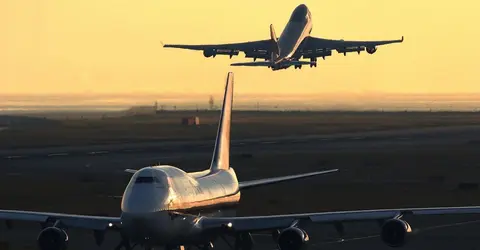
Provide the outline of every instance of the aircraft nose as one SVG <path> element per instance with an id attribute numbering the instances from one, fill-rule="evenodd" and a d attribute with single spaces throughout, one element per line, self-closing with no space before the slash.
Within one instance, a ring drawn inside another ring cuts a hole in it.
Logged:
<path id="1" fill-rule="evenodd" d="M 138 213 L 150 213 L 165 210 L 168 206 L 167 202 L 166 202 L 169 196 L 169 189 L 163 186 L 156 183 L 145 183 L 141 177 L 138 177 L 135 183 L 128 188 L 124 194 L 122 201 L 122 212 L 131 213 L 133 214 Z"/>
<path id="2" fill-rule="evenodd" d="M 304 9 L 308 7 L 304 4 L 301 4 L 296 7 L 298 8 L 303 8 Z"/>

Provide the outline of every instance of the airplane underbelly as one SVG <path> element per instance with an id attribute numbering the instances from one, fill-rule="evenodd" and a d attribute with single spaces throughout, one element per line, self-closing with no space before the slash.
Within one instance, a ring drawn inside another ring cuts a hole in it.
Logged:
<path id="1" fill-rule="evenodd" d="M 202 231 L 195 221 L 198 218 L 195 216 L 174 214 L 167 211 L 162 211 L 153 213 L 140 215 L 122 214 L 122 230 L 132 242 L 157 246 L 198 241 Z"/>
<path id="2" fill-rule="evenodd" d="M 287 59 L 293 56 L 305 37 L 306 37 L 311 29 L 311 23 L 305 23 L 307 24 L 299 23 L 291 23 L 286 27 L 286 31 L 284 32 L 279 40 L 280 53 L 279 57 Z"/>

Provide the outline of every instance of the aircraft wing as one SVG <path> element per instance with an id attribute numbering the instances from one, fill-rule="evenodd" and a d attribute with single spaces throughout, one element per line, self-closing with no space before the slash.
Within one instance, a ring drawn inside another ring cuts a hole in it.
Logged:
<path id="1" fill-rule="evenodd" d="M 37 222 L 42 224 L 51 222 L 52 224 L 59 220 L 63 226 L 70 228 L 75 228 L 95 230 L 104 230 L 108 228 L 116 228 L 120 227 L 121 221 L 120 217 L 112 217 L 96 216 L 84 215 L 66 214 L 58 213 L 36 212 L 31 211 L 9 210 L 0 210 L 0 219 L 8 222 L 17 221 L 22 221 Z"/>
<path id="2" fill-rule="evenodd" d="M 271 184 L 287 181 L 292 180 L 304 178 L 330 173 L 338 171 L 338 169 L 332 169 L 330 170 L 320 171 L 301 174 L 293 175 L 278 177 L 262 179 L 249 181 L 244 181 L 239 183 L 239 189 L 242 190 L 249 188 L 254 187 Z"/>
<path id="3" fill-rule="evenodd" d="M 246 56 L 261 58 L 268 58 L 269 54 L 268 52 L 272 49 L 272 41 L 269 39 L 265 40 L 251 41 L 238 43 L 218 44 L 189 45 L 185 44 L 164 44 L 163 47 L 168 48 L 174 48 L 194 50 L 203 50 L 206 57 L 213 56 L 218 54 L 229 55 L 238 55 L 239 51 L 245 52 Z"/>
<path id="4" fill-rule="evenodd" d="M 215 230 L 222 229 L 231 230 L 237 232 L 250 232 L 283 229 L 295 224 L 304 222 L 323 223 L 335 223 L 359 221 L 379 221 L 407 216 L 435 215 L 456 214 L 480 214 L 480 206 L 469 206 L 467 207 L 443 207 L 421 208 L 403 208 L 395 209 L 365 210 L 347 211 L 311 213 L 262 216 L 240 217 L 205 217 L 201 218 L 202 227 L 207 230 Z"/>
<path id="5" fill-rule="evenodd" d="M 310 35 L 307 39 L 305 47 L 309 49 L 335 49 L 349 47 L 371 47 L 389 44 L 396 43 L 400 43 L 404 41 L 403 35 L 401 39 L 395 40 L 372 41 L 357 41 L 339 40 L 327 39 L 312 37 Z"/>
<path id="6" fill-rule="evenodd" d="M 241 50 L 241 51 L 257 49 L 263 50 L 267 50 L 271 48 L 271 39 L 266 39 L 268 40 L 263 40 L 243 42 L 239 43 L 217 44 L 192 45 L 180 44 L 164 44 L 164 47 L 169 48 L 175 48 L 195 50 L 215 49 L 236 50 Z"/>

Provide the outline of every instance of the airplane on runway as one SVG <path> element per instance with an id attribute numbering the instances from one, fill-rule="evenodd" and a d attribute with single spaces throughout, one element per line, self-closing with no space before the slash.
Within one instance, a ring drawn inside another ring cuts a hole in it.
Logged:
<path id="1" fill-rule="evenodd" d="M 312 29 L 312 17 L 308 8 L 304 3 L 295 8 L 289 20 L 280 37 L 277 37 L 273 25 L 270 25 L 270 39 L 237 43 L 207 45 L 163 44 L 167 48 L 175 48 L 195 50 L 202 50 L 205 57 L 214 57 L 217 55 L 229 55 L 231 59 L 233 55 L 238 55 L 240 51 L 244 52 L 246 58 L 253 58 L 253 62 L 232 63 L 231 66 L 254 66 L 269 67 L 274 71 L 282 69 L 286 69 L 293 65 L 297 69 L 301 69 L 302 65 L 309 65 L 312 67 L 317 67 L 317 58 L 321 57 L 325 60 L 325 56 L 332 56 L 332 49 L 345 55 L 349 52 L 357 52 L 359 55 L 362 50 L 372 54 L 376 52 L 378 46 L 394 43 L 399 43 L 403 42 L 403 37 L 398 40 L 374 41 L 351 41 L 327 39 L 310 36 Z M 301 57 L 310 59 L 310 61 L 301 61 Z M 265 59 L 265 61 L 256 62 L 258 58 Z"/>
<path id="2" fill-rule="evenodd" d="M 339 233 L 343 235 L 343 223 L 358 221 L 381 221 L 381 238 L 388 246 L 395 247 L 403 246 L 413 230 L 404 217 L 416 215 L 453 214 L 480 213 L 480 207 L 412 208 L 349 211 L 240 217 L 226 216 L 221 213 L 222 209 L 239 203 L 241 190 L 281 182 L 335 172 L 339 169 L 334 169 L 303 174 L 239 182 L 229 160 L 231 115 L 233 98 L 233 73 L 229 72 L 227 79 L 223 103 L 212 160 L 209 168 L 203 171 L 187 173 L 177 167 L 165 165 L 147 167 L 137 170 L 128 169 L 124 171 L 133 174 L 125 190 L 121 203 L 121 215 L 117 217 L 96 216 L 13 210 L 0 210 L 0 220 L 6 221 L 7 227 L 12 228 L 12 221 L 27 221 L 40 223 L 43 229 L 39 234 L 37 240 L 40 250 L 66 250 L 69 237 L 66 230 L 73 228 L 93 230 L 95 240 L 98 245 L 102 244 L 106 230 L 120 232 L 121 241 L 115 248 L 129 250 L 139 245 L 148 250 L 161 245 L 168 250 L 189 247 L 197 247 L 203 250 L 211 250 L 216 239 L 224 239 L 228 236 L 234 238 L 236 250 L 252 250 L 254 244 L 250 233 L 270 232 L 281 250 L 299 250 L 310 241 L 307 232 L 302 228 L 308 223 L 324 223 L 333 224 Z M 322 197 L 309 197 L 315 199 Z"/>

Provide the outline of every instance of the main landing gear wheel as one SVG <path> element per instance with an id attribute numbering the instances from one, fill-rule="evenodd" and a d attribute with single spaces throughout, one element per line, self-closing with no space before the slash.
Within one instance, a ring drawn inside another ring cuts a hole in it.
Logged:
<path id="1" fill-rule="evenodd" d="M 129 240 L 125 235 L 121 234 L 121 240 L 119 244 L 113 249 L 118 250 L 122 249 L 122 247 L 126 250 L 131 250 L 137 245 L 135 245 L 132 247 Z"/>
<path id="2" fill-rule="evenodd" d="M 235 250 L 252 250 L 254 245 L 253 239 L 250 233 L 241 233 L 237 235 L 235 241 Z"/>
<path id="3" fill-rule="evenodd" d="M 213 243 L 211 242 L 208 243 L 202 246 L 201 250 L 212 250 L 214 247 Z"/>
<path id="4" fill-rule="evenodd" d="M 191 248 L 192 247 L 188 247 L 188 248 L 183 245 L 179 245 L 181 246 L 165 246 L 165 250 L 190 250 Z M 148 249 L 151 250 L 153 249 Z M 199 248 L 200 250 L 200 247 Z"/>

